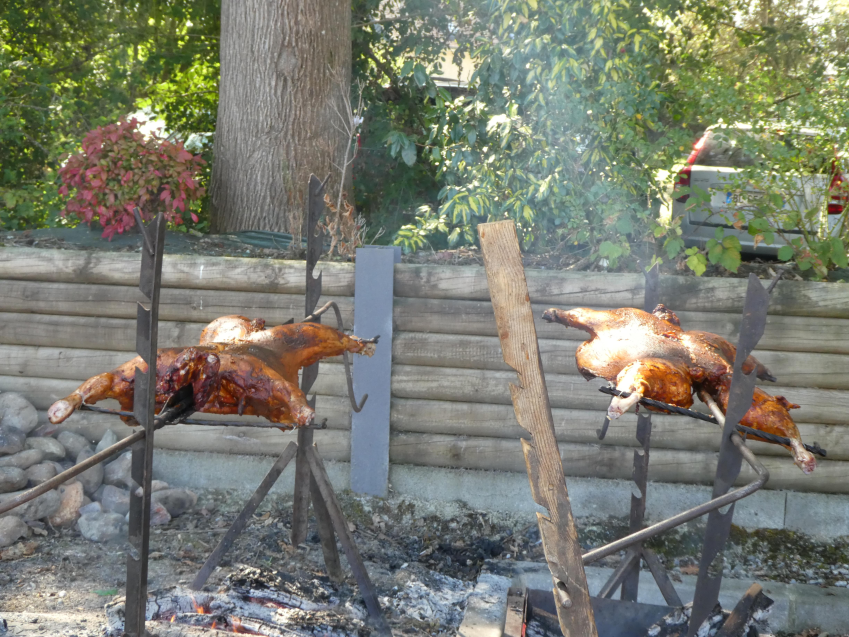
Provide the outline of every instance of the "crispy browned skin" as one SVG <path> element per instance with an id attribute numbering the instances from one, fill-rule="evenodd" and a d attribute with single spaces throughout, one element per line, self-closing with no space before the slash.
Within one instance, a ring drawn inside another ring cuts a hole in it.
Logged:
<path id="1" fill-rule="evenodd" d="M 784 445 L 794 455 L 794 462 L 807 474 L 813 472 L 816 467 L 816 459 L 811 453 L 804 449 L 800 433 L 789 413 L 789 409 L 798 409 L 799 405 L 790 402 L 782 396 L 772 396 L 759 388 L 755 388 L 751 407 L 741 420 L 740 424 L 760 431 L 785 437 L 790 440 L 790 445 Z M 731 375 L 727 375 L 710 393 L 724 413 L 727 409 L 731 380 Z"/>
<path id="2" fill-rule="evenodd" d="M 225 344 L 238 342 L 255 332 L 263 330 L 265 326 L 265 320 L 261 318 L 251 319 L 241 315 L 229 315 L 214 320 L 203 329 L 198 344 L 203 345 L 214 343 L 221 343 Z"/>
<path id="3" fill-rule="evenodd" d="M 717 401 L 724 413 L 737 349 L 723 337 L 707 332 L 682 330 L 677 316 L 662 304 L 651 314 L 632 308 L 599 311 L 583 308 L 566 311 L 551 308 L 542 315 L 544 319 L 582 330 L 591 336 L 576 351 L 576 361 L 580 373 L 587 378 L 600 377 L 617 382 L 617 389 L 633 392 L 629 399 L 614 398 L 608 411 L 611 419 L 619 416 L 642 397 L 646 397 L 681 406 L 688 400 L 692 403 L 691 395 L 694 388 L 704 390 Z M 789 409 L 797 407 L 780 396 L 774 397 L 757 388 L 751 406 L 741 423 L 754 429 L 787 437 L 796 464 L 808 474 L 817 466 L 813 455 L 804 449 L 798 429 L 789 414 Z M 743 373 L 755 372 L 761 380 L 775 380 L 767 368 L 750 355 L 743 364 Z M 689 391 L 683 389 L 688 383 Z"/>
<path id="4" fill-rule="evenodd" d="M 220 346 L 213 345 L 205 347 L 173 348 L 160 349 L 157 354 L 156 401 L 158 410 L 177 391 L 187 385 L 192 385 L 196 404 L 204 404 L 217 389 L 217 379 L 220 367 Z M 124 411 L 132 410 L 133 406 L 135 373 L 137 368 L 147 372 L 147 365 L 139 356 L 111 371 L 97 375 L 87 380 L 69 396 L 54 403 L 47 412 L 51 423 L 56 424 L 64 420 L 83 403 L 92 404 L 109 398 L 117 400 Z M 122 417 L 126 422 L 130 422 L 130 417 Z"/>
<path id="5" fill-rule="evenodd" d="M 259 415 L 279 424 L 306 425 L 315 417 L 298 385 L 298 370 L 323 358 L 340 355 L 345 351 L 372 355 L 376 343 L 344 334 L 330 327 L 312 323 L 291 324 L 264 330 L 264 319 L 251 319 L 241 316 L 228 316 L 213 321 L 203 331 L 200 346 L 159 350 L 157 358 L 157 409 L 161 408 L 176 391 L 189 384 L 193 386 L 196 410 L 203 413 Z M 145 363 L 138 357 L 112 371 L 90 378 L 69 396 L 53 404 L 47 414 L 53 424 L 61 422 L 83 403 L 92 404 L 108 398 L 117 399 L 124 411 L 132 409 L 136 366 L 146 371 Z"/>
<path id="6" fill-rule="evenodd" d="M 692 407 L 692 379 L 686 366 L 655 358 L 649 358 L 630 363 L 617 375 L 616 388 L 620 390 L 630 392 L 631 396 L 626 398 L 614 397 L 608 410 L 609 417 L 616 418 L 620 416 L 643 397 L 686 408 Z M 647 406 L 649 410 L 664 413 L 669 413 L 659 408 Z"/>
<path id="7" fill-rule="evenodd" d="M 260 360 L 247 354 L 235 355 L 226 352 L 222 346 L 213 346 L 159 349 L 157 360 L 156 410 L 159 411 L 174 393 L 188 384 L 192 384 L 196 411 L 213 414 L 242 414 L 262 416 L 274 423 L 305 425 L 312 421 L 313 412 L 296 383 L 289 382 Z M 118 400 L 123 410 L 132 410 L 136 368 L 146 371 L 147 365 L 138 357 L 114 370 L 89 379 L 69 396 L 53 404 L 48 412 L 49 420 L 55 424 L 61 422 L 83 403 L 91 404 L 110 398 Z M 130 417 L 124 417 L 125 422 L 136 424 Z"/>

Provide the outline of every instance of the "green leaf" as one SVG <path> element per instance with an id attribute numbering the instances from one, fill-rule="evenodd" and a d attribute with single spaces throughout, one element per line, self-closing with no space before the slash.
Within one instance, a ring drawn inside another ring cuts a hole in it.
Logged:
<path id="1" fill-rule="evenodd" d="M 721 266 L 730 271 L 736 273 L 741 263 L 740 251 L 730 248 L 724 250 L 719 262 Z"/>
<path id="2" fill-rule="evenodd" d="M 476 138 L 477 135 L 475 130 L 473 129 L 467 133 L 467 138 L 470 146 L 472 146 L 475 144 Z"/>
<path id="3" fill-rule="evenodd" d="M 679 238 L 670 238 L 666 243 L 665 247 L 666 247 L 667 254 L 670 259 L 675 258 L 678 254 L 684 247 L 684 241 Z"/>
<path id="4" fill-rule="evenodd" d="M 403 161 L 409 166 L 413 166 L 415 164 L 417 155 L 415 145 L 411 144 L 405 146 L 401 152 L 401 156 Z"/>
<path id="5" fill-rule="evenodd" d="M 838 267 L 843 268 L 849 267 L 849 260 L 847 260 L 847 252 L 846 247 L 841 239 L 837 237 L 831 237 L 831 244 L 832 248 L 831 253 L 831 257 L 833 261 Z"/>
<path id="6" fill-rule="evenodd" d="M 698 253 L 691 256 L 687 259 L 687 265 L 697 276 L 701 276 L 706 270 L 706 263 L 705 258 L 703 254 Z"/>
<path id="7" fill-rule="evenodd" d="M 715 243 L 708 251 L 708 258 L 711 264 L 717 264 L 724 251 L 723 246 L 719 243 Z"/>
<path id="8" fill-rule="evenodd" d="M 99 589 L 94 591 L 94 593 L 99 596 L 113 596 L 118 593 L 118 589 Z"/>
<path id="9" fill-rule="evenodd" d="M 416 64 L 413 73 L 415 82 L 419 87 L 423 87 L 427 82 L 428 76 L 425 68 L 420 64 Z"/>
<path id="10" fill-rule="evenodd" d="M 727 236 L 723 238 L 722 243 L 723 247 L 739 252 L 741 248 L 741 245 L 738 238 L 734 236 Z"/>
<path id="11" fill-rule="evenodd" d="M 3 196 L 5 204 L 9 208 L 14 208 L 16 204 L 16 199 L 15 194 L 10 191 L 6 191 Z"/>

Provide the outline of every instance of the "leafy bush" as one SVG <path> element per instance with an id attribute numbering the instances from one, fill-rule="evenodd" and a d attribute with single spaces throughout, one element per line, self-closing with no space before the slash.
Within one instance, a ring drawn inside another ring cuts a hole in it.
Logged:
<path id="1" fill-rule="evenodd" d="M 63 214 L 72 213 L 88 224 L 97 219 L 104 228 L 102 237 L 109 238 L 134 226 L 133 208 L 138 206 L 144 219 L 150 219 L 161 210 L 168 221 L 177 225 L 184 224 L 183 215 L 191 203 L 200 199 L 206 191 L 197 182 L 197 173 L 204 160 L 184 149 L 182 143 L 175 144 L 152 135 L 146 138 L 138 129 L 139 121 L 132 119 L 96 129 L 88 133 L 82 143 L 83 151 L 70 157 L 59 173 L 63 183 L 59 190 L 60 194 L 70 197 Z M 188 212 L 195 223 L 198 219 L 194 211 Z"/>

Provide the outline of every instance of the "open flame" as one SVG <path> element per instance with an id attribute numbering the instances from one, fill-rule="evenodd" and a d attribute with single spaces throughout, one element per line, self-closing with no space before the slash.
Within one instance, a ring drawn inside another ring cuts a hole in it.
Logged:
<path id="1" fill-rule="evenodd" d="M 176 619 L 177 615 L 175 614 L 177 613 L 173 614 L 170 620 L 171 623 L 174 623 Z"/>
<path id="2" fill-rule="evenodd" d="M 210 604 L 209 600 L 199 603 L 198 603 L 192 595 L 191 600 L 192 604 L 196 613 L 202 615 L 211 614 Z"/>

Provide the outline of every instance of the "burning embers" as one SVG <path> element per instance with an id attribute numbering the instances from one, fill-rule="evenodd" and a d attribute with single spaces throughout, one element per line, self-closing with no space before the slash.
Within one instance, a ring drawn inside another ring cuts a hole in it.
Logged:
<path id="1" fill-rule="evenodd" d="M 218 631 L 268 637 L 328 636 L 366 635 L 370 632 L 355 609 L 341 605 L 332 595 L 332 589 L 317 580 L 310 581 L 308 586 L 299 585 L 285 574 L 275 573 L 266 569 L 244 568 L 228 579 L 227 586 L 217 593 L 197 592 L 178 587 L 155 591 L 148 598 L 146 617 L 148 621 L 162 622 L 163 629 L 171 624 L 187 628 L 182 634 L 218 634 Z M 106 606 L 108 635 L 122 635 L 124 628 L 124 601 L 120 600 Z"/>

